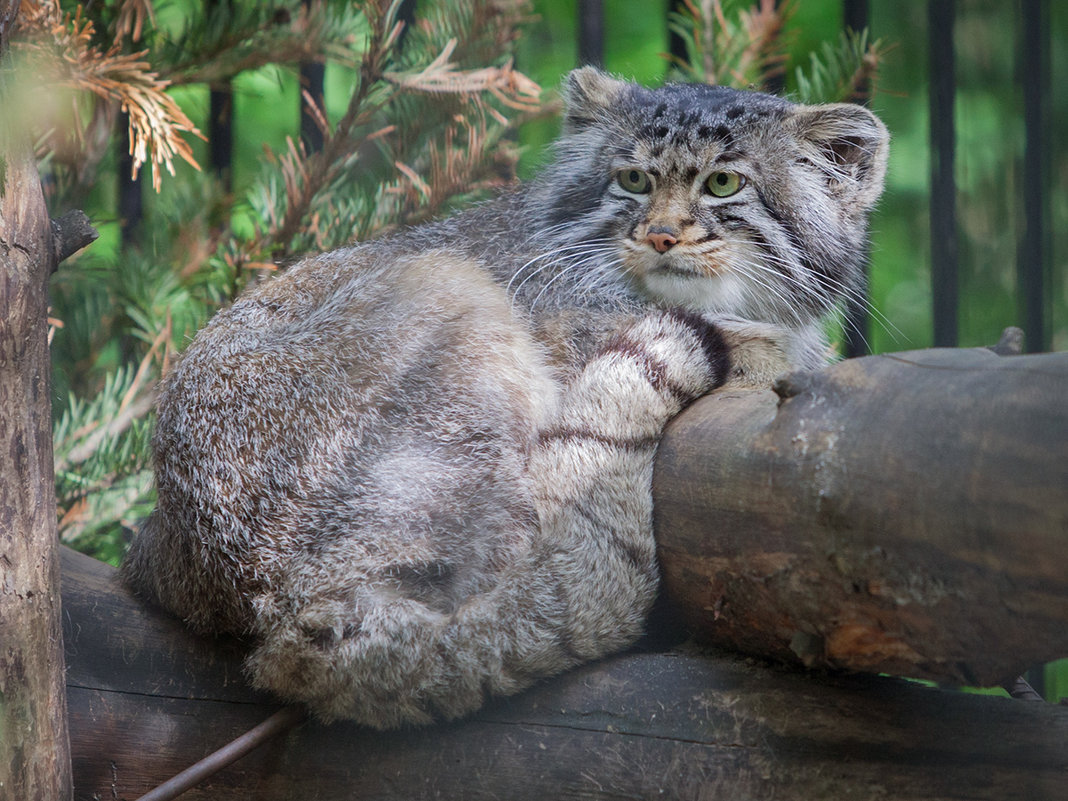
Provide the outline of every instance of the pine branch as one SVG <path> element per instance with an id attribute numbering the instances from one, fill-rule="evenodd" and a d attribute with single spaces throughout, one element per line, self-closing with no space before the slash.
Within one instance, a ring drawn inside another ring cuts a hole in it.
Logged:
<path id="1" fill-rule="evenodd" d="M 686 62 L 678 65 L 692 79 L 712 84 L 748 88 L 767 85 L 782 72 L 785 59 L 784 28 L 794 6 L 793 2 L 778 4 L 772 0 L 761 0 L 754 6 L 745 9 L 740 2 L 724 2 L 720 0 L 685 0 L 685 12 L 670 15 L 669 25 L 686 43 L 688 56 Z"/>
<path id="2" fill-rule="evenodd" d="M 468 113 L 461 115 L 447 126 L 442 136 L 425 151 L 422 161 L 425 165 L 421 174 L 413 167 L 398 160 L 395 165 L 401 174 L 395 184 L 386 190 L 399 200 L 399 208 L 394 215 L 410 224 L 439 215 L 458 197 L 474 196 L 503 187 L 514 173 L 515 154 L 502 149 L 502 136 L 509 129 L 493 123 L 492 110 L 473 100 Z M 486 159 L 487 152 L 497 153 L 497 158 Z"/>
<path id="3" fill-rule="evenodd" d="M 837 42 L 824 42 L 819 51 L 810 54 L 810 61 L 807 71 L 800 67 L 796 68 L 796 81 L 799 100 L 806 103 L 823 102 L 865 102 L 873 92 L 879 64 L 887 51 L 880 40 L 869 44 L 866 31 L 847 31 L 842 33 Z"/>
<path id="4" fill-rule="evenodd" d="M 155 25 L 155 12 L 151 0 L 121 0 L 118 4 L 114 28 L 116 40 L 127 39 L 135 43 L 141 40 L 147 19 L 151 27 Z"/>
<path id="5" fill-rule="evenodd" d="M 76 271 L 60 271 L 54 284 L 58 335 L 52 352 L 67 369 L 59 372 L 58 386 L 77 383 L 56 426 L 57 489 L 64 535 L 101 554 L 122 552 L 122 526 L 149 508 L 152 498 L 147 442 L 152 428 L 151 397 L 168 357 L 217 307 L 232 298 L 256 270 L 269 270 L 292 255 L 335 247 L 356 237 L 367 238 L 391 226 L 442 212 L 457 199 L 502 185 L 514 174 L 515 154 L 503 135 L 536 106 L 538 87 L 513 69 L 508 54 L 524 4 L 514 0 L 457 0 L 427 6 L 398 49 L 397 0 L 370 0 L 358 6 L 359 18 L 350 28 L 364 33 L 347 44 L 346 62 L 358 65 L 350 103 L 333 126 L 318 98 L 303 97 L 325 139 L 321 150 L 311 154 L 293 139 L 278 153 L 271 152 L 244 206 L 235 210 L 211 176 L 189 173 L 167 186 L 167 200 L 145 219 L 145 239 L 156 244 L 153 253 L 86 254 Z M 118 22 L 101 19 L 96 29 L 119 30 Z M 151 43 L 151 18 L 144 17 L 142 36 Z M 251 232 L 240 221 L 253 221 Z"/>
<path id="6" fill-rule="evenodd" d="M 290 139 L 285 153 L 273 155 L 281 176 L 262 185 L 257 205 L 268 225 L 246 251 L 250 260 L 263 260 L 255 254 L 272 251 L 283 254 L 338 245 L 335 231 L 348 238 L 369 236 L 388 225 L 420 218 L 442 208 L 454 195 L 500 184 L 501 164 L 486 168 L 493 160 L 488 151 L 501 141 L 499 133 L 512 125 L 507 117 L 487 104 L 488 97 L 509 111 L 531 113 L 538 108 L 538 87 L 509 64 L 465 69 L 457 65 L 471 57 L 464 51 L 509 42 L 515 21 L 488 12 L 491 4 L 477 0 L 463 5 L 471 12 L 462 35 L 449 37 L 431 63 L 397 70 L 403 60 L 394 47 L 400 32 L 387 8 L 371 21 L 372 35 L 364 53 L 357 89 L 344 116 L 332 130 L 312 98 L 304 96 L 325 137 L 322 150 L 311 155 Z M 438 18 L 431 27 L 425 19 L 407 40 L 406 52 L 424 53 L 428 42 L 449 32 Z M 389 146 L 392 156 L 388 161 L 375 157 L 374 145 Z M 431 170 L 428 183 L 418 176 L 425 166 Z M 352 186 L 363 186 L 362 197 L 352 197 Z M 462 129 L 464 145 L 454 146 Z M 475 148 L 467 154 L 456 152 L 466 147 Z"/>
<path id="7" fill-rule="evenodd" d="M 303 62 L 328 60 L 350 65 L 356 64 L 353 50 L 364 19 L 358 8 L 360 4 L 316 1 L 306 5 L 291 0 L 287 2 L 239 4 L 217 4 L 194 8 L 184 30 L 174 39 L 159 42 L 156 53 L 157 65 L 174 84 L 201 83 L 217 84 L 241 72 L 269 65 L 297 65 Z"/>
<path id="8" fill-rule="evenodd" d="M 302 227 L 306 216 L 318 191 L 333 179 L 363 142 L 358 138 L 354 141 L 352 136 L 356 128 L 369 123 L 388 98 L 388 94 L 380 95 L 374 103 L 369 100 L 372 91 L 379 88 L 390 51 L 395 45 L 402 27 L 396 20 L 396 3 L 387 8 L 371 3 L 368 9 L 371 32 L 360 71 L 358 85 L 343 116 L 325 141 L 322 150 L 309 155 L 302 145 L 294 146 L 292 139 L 288 140 L 289 152 L 281 158 L 283 174 L 287 177 L 286 209 L 276 228 L 268 232 L 262 245 L 265 250 L 273 246 L 286 247 Z M 325 120 L 325 114 L 320 110 L 318 117 Z"/>
<path id="9" fill-rule="evenodd" d="M 784 30 L 796 7 L 796 3 L 791 0 L 780 2 L 773 0 L 760 0 L 759 5 L 739 13 L 740 27 L 744 34 L 742 41 L 748 40 L 742 49 L 732 75 L 737 86 L 759 86 L 768 91 L 784 72 L 784 65 L 787 59 Z"/>
<path id="10" fill-rule="evenodd" d="M 418 73 L 385 72 L 382 78 L 404 89 L 421 92 L 466 95 L 488 92 L 508 107 L 520 111 L 536 111 L 539 107 L 540 87 L 528 78 L 513 69 L 510 63 L 502 67 L 487 67 L 462 71 L 448 60 L 455 49 L 457 40 L 453 38 L 432 63 Z"/>
<path id="11" fill-rule="evenodd" d="M 762 0 L 747 9 L 740 3 L 721 0 L 684 0 L 684 12 L 670 15 L 669 26 L 684 41 L 687 51 L 687 60 L 675 64 L 689 79 L 739 88 L 768 88 L 784 73 L 791 31 L 790 20 L 796 8 L 796 0 L 777 3 L 772 0 Z M 817 52 L 810 53 L 807 68 L 798 67 L 795 71 L 798 100 L 805 103 L 828 102 L 865 102 L 873 91 L 879 65 L 887 50 L 880 41 L 868 44 L 867 33 L 848 31 L 835 42 L 824 42 Z"/>
<path id="12" fill-rule="evenodd" d="M 129 114 L 131 152 L 135 177 L 144 163 L 150 165 L 154 189 L 160 190 L 161 168 L 174 175 L 174 158 L 180 158 L 199 170 L 184 133 L 204 138 L 179 106 L 164 92 L 170 83 L 160 77 L 144 59 L 146 52 L 122 53 L 117 43 L 104 52 L 93 43 L 95 28 L 92 22 L 84 18 L 80 5 L 73 15 L 63 15 L 56 0 L 35 4 L 23 3 L 32 9 L 21 21 L 18 48 L 26 58 L 37 90 L 48 93 L 56 88 L 69 88 L 75 92 L 72 98 L 74 120 L 81 119 L 79 100 L 83 94 L 95 96 L 105 108 L 116 104 Z M 56 124 L 42 119 L 37 125 L 44 129 L 55 128 Z M 75 133 L 83 142 L 85 126 L 79 126 Z"/>

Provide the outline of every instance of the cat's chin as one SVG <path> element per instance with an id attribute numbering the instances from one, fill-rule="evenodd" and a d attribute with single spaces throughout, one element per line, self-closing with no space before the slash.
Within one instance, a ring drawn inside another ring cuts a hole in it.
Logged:
<path id="1" fill-rule="evenodd" d="M 639 288 L 643 295 L 659 304 L 685 307 L 698 312 L 737 313 L 746 306 L 746 290 L 738 276 L 726 271 L 710 275 L 670 266 L 658 266 L 638 278 Z"/>

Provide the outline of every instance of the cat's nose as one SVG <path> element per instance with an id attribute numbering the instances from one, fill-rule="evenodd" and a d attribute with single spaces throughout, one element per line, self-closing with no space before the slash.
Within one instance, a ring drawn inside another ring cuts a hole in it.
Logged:
<path id="1" fill-rule="evenodd" d="M 646 241 L 654 247 L 658 252 L 662 253 L 666 252 L 678 242 L 676 237 L 671 229 L 663 227 L 651 227 L 647 232 Z"/>

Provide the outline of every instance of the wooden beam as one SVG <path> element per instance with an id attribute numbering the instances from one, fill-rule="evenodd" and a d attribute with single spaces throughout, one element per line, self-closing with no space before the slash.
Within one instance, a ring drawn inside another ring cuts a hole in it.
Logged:
<path id="1" fill-rule="evenodd" d="M 787 669 L 730 654 L 695 649 L 658 653 L 632 653 L 579 669 L 512 699 L 494 702 L 466 721 L 382 734 L 350 725 L 307 724 L 262 747 L 182 796 L 183 801 L 229 798 L 280 800 L 467 798 L 472 799 L 723 798 L 825 798 L 940 799 L 1061 799 L 1068 754 L 1068 707 L 940 691 L 888 678 L 836 675 Z M 136 798 L 268 717 L 278 708 L 241 682 L 239 643 L 193 637 L 180 623 L 132 598 L 118 583 L 114 569 L 63 548 L 63 588 L 76 800 Z"/>
<path id="2" fill-rule="evenodd" d="M 988 686 L 1010 680 L 1030 667 L 1068 654 L 1068 353 L 1003 357 L 980 349 L 916 351 L 852 360 L 783 381 L 778 392 L 718 393 L 701 400 L 670 425 L 660 448 L 654 482 L 656 526 L 666 590 L 705 639 L 731 647 L 803 663 Z"/>

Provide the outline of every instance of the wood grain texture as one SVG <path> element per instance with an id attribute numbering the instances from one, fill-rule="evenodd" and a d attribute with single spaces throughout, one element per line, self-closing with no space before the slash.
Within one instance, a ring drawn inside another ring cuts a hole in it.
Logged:
<path id="1" fill-rule="evenodd" d="M 661 653 L 631 653 L 577 670 L 514 698 L 492 703 L 469 720 L 385 734 L 347 725 L 306 724 L 248 756 L 182 796 L 183 801 L 315 799 L 593 799 L 889 799 L 1061 799 L 1068 776 L 1068 708 L 946 692 L 891 679 L 802 671 L 704 649 Z M 277 708 L 241 685 L 238 642 L 197 638 L 172 619 L 127 595 L 110 568 L 64 549 L 63 586 L 69 668 L 68 682 L 76 799 L 134 799 L 266 718 Z"/>
<path id="2" fill-rule="evenodd" d="M 654 484 L 656 527 L 666 591 L 703 639 L 751 652 L 805 663 L 990 686 L 1010 679 L 1030 666 L 1068 655 L 1068 354 L 1000 357 L 987 350 L 942 350 L 893 354 L 846 361 L 815 373 L 789 377 L 776 392 L 719 393 L 700 400 L 669 426 L 658 455 Z"/>
<path id="3" fill-rule="evenodd" d="M 0 797 L 26 801 L 54 801 L 71 797 L 71 775 L 64 695 L 58 563 L 50 401 L 51 381 L 47 337 L 48 279 L 55 264 L 50 223 L 30 144 L 12 133 L 12 120 L 0 120 Z M 0 1 L 0 108 L 9 94 L 10 70 L 2 54 L 7 29 L 19 4 Z"/>

